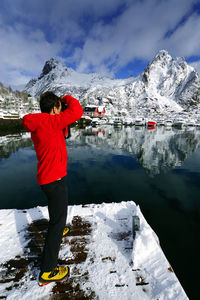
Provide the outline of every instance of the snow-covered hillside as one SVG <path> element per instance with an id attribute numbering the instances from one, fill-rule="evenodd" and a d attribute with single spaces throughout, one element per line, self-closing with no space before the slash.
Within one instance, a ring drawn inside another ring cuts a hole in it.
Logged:
<path id="1" fill-rule="evenodd" d="M 64 90 L 68 88 L 74 87 L 79 88 L 83 88 L 87 89 L 91 87 L 98 87 L 96 86 L 105 87 L 110 87 L 125 84 L 129 81 L 125 80 L 114 80 L 110 78 L 101 76 L 101 75 L 95 73 L 91 74 L 82 74 L 75 71 L 71 68 L 66 67 L 63 63 L 59 62 L 56 59 L 52 58 L 46 62 L 44 66 L 41 74 L 38 79 L 33 79 L 27 84 L 26 88 L 27 92 L 28 90 L 34 95 L 38 95 L 47 90 L 48 89 L 54 90 L 56 93 L 57 89 L 59 90 Z"/>
<path id="2" fill-rule="evenodd" d="M 172 58 L 166 50 L 161 50 L 147 67 L 141 75 L 136 78 L 131 77 L 127 79 L 122 80 L 103 77 L 97 74 L 81 74 L 77 72 L 54 59 L 51 59 L 45 63 L 42 73 L 37 79 L 32 79 L 26 86 L 25 91 L 34 96 L 39 95 L 49 89 L 59 95 L 68 93 L 79 99 L 83 106 L 87 104 L 105 105 L 109 113 L 113 115 L 127 115 L 134 116 L 138 115 L 149 116 L 171 116 L 184 111 L 198 115 L 200 106 L 200 79 L 195 69 L 187 64 L 183 58 Z"/>
<path id="3" fill-rule="evenodd" d="M 38 101 L 35 97 L 30 97 L 27 93 L 18 91 L 13 91 L 11 87 L 6 88 L 1 82 L 0 85 L 0 118 L 6 119 L 10 119 L 11 118 L 17 119 L 21 118 L 24 114 L 31 112 L 34 112 L 39 110 L 39 106 Z"/>

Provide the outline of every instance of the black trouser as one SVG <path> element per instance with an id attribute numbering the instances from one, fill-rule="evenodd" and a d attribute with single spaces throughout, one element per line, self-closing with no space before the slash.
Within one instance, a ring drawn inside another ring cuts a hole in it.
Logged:
<path id="1" fill-rule="evenodd" d="M 43 248 L 41 267 L 41 272 L 49 272 L 54 269 L 57 265 L 58 255 L 63 233 L 64 228 L 66 223 L 68 202 L 68 193 L 67 189 L 66 176 L 61 179 L 62 180 L 55 181 L 49 184 L 41 185 L 41 189 L 43 190 L 46 195 L 48 200 L 49 222 L 48 231 L 46 236 L 44 250 Z"/>

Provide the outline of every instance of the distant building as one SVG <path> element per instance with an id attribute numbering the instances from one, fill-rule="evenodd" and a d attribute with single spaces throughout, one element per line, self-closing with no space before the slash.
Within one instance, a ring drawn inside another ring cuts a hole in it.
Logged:
<path id="1" fill-rule="evenodd" d="M 87 105 L 84 109 L 84 116 L 95 117 L 100 117 L 100 118 L 105 116 L 106 110 L 105 112 L 105 107 L 103 106 Z"/>

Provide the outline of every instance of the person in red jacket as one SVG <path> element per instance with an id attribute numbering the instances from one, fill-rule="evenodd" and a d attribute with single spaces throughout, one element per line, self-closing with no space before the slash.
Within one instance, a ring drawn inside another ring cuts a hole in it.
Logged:
<path id="1" fill-rule="evenodd" d="M 68 125 L 80 119 L 83 113 L 83 110 L 78 100 L 69 95 L 64 96 L 61 98 L 57 96 L 52 92 L 46 92 L 40 96 L 40 105 L 41 113 L 24 115 L 22 122 L 25 129 L 31 133 L 31 138 L 33 142 L 38 161 L 37 170 L 37 177 L 38 183 L 46 195 L 48 201 L 49 223 L 48 230 L 43 251 L 39 277 L 39 284 L 40 286 L 48 284 L 48 283 L 62 280 L 69 274 L 69 268 L 67 267 L 57 266 L 58 256 L 60 246 L 66 222 L 68 202 L 66 178 L 67 172 L 67 151 L 65 138 L 66 138 Z M 66 109 L 62 109 L 66 104 Z"/>

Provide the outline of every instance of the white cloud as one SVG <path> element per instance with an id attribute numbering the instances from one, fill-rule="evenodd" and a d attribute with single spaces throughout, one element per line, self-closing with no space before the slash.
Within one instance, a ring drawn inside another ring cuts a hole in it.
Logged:
<path id="1" fill-rule="evenodd" d="M 26 23 L 33 23 L 38 28 L 48 28 L 48 34 L 55 40 L 65 40 L 76 41 L 80 38 L 84 38 L 87 34 L 87 30 L 91 28 L 92 24 L 100 18 L 112 15 L 117 11 L 120 6 L 126 5 L 133 0 L 111 0 L 107 1 L 103 0 L 65 0 L 42 0 L 44 1 L 37 0 L 33 1 L 21 0 L 3 0 L 9 8 L 9 14 L 14 16 Z M 6 18 L 4 20 L 6 23 Z"/>
<path id="2" fill-rule="evenodd" d="M 193 2 L 185 0 L 173 0 L 165 1 L 150 0 L 146 1 L 136 1 L 131 3 L 123 13 L 114 19 L 109 25 L 102 22 L 95 24 L 86 39 L 83 48 L 76 49 L 74 60 L 78 65 L 78 70 L 83 72 L 89 70 L 91 67 L 97 71 L 103 65 L 109 69 L 111 68 L 114 72 L 124 66 L 132 60 L 137 59 L 149 60 L 155 55 L 157 51 L 163 48 L 163 41 L 164 37 L 169 30 L 173 30 L 190 8 Z"/>
<path id="3" fill-rule="evenodd" d="M 200 31 L 200 16 L 195 13 L 189 17 L 187 21 L 174 32 L 175 33 L 163 42 L 163 47 L 171 49 L 172 50 L 170 51 L 179 56 L 192 56 L 199 55 L 200 53 L 199 33 Z"/>
<path id="4" fill-rule="evenodd" d="M 25 31 L 21 24 L 17 24 L 12 27 L 8 26 L 0 28 L 0 34 L 1 38 L 0 43 L 0 70 L 1 68 L 0 77 L 0 81 L 12 85 L 25 84 L 34 74 L 38 74 L 43 66 L 45 61 L 51 57 L 56 57 L 60 49 L 60 44 L 51 43 L 47 42 L 43 32 L 39 30 L 31 31 L 31 29 L 29 33 L 28 27 Z"/>

